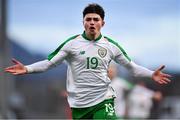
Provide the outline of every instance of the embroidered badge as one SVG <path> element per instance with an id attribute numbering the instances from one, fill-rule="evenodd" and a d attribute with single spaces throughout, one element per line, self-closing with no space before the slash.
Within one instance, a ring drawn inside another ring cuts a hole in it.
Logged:
<path id="1" fill-rule="evenodd" d="M 98 55 L 102 58 L 104 58 L 106 56 L 107 52 L 108 51 L 104 48 L 102 47 L 98 49 Z"/>

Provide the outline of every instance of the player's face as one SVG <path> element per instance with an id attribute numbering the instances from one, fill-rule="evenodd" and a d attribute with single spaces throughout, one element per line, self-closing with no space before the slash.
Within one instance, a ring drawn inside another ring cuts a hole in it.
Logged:
<path id="1" fill-rule="evenodd" d="M 98 37 L 100 33 L 100 31 L 104 24 L 104 22 L 100 16 L 101 15 L 99 15 L 95 13 L 89 13 L 87 14 L 86 14 L 83 20 L 83 24 L 85 29 L 86 34 L 89 36 L 94 36 Z"/>

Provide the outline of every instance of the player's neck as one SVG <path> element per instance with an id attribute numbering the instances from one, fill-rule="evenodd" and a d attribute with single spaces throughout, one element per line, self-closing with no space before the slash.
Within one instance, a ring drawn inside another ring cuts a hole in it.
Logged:
<path id="1" fill-rule="evenodd" d="M 89 34 L 85 32 L 83 33 L 83 37 L 84 37 L 89 40 L 95 40 L 95 41 L 100 39 L 102 35 L 101 34 L 100 32 L 96 34 Z"/>
<path id="2" fill-rule="evenodd" d="M 96 40 L 98 38 L 99 34 L 90 34 L 88 35 L 87 33 L 87 37 L 91 40 Z"/>

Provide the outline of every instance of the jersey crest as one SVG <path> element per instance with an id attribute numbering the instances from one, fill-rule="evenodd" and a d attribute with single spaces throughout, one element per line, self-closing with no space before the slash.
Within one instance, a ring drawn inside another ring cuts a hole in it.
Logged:
<path id="1" fill-rule="evenodd" d="M 104 58 L 106 56 L 107 52 L 108 51 L 104 48 L 102 47 L 98 49 L 98 55 L 102 58 Z"/>

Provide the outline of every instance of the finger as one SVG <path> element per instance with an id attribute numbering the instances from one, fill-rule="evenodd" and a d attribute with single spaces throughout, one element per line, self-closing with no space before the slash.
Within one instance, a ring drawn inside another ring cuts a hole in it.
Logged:
<path id="1" fill-rule="evenodd" d="M 18 72 L 15 70 L 8 70 L 4 71 L 12 74 L 14 74 Z"/>
<path id="2" fill-rule="evenodd" d="M 10 70 L 14 68 L 11 67 L 8 67 L 3 70 L 7 71 L 5 70 Z"/>
<path id="3" fill-rule="evenodd" d="M 12 57 L 12 62 L 16 64 L 21 64 L 19 61 L 13 58 Z"/>
<path id="4" fill-rule="evenodd" d="M 165 68 L 165 65 L 163 65 L 161 66 L 156 70 L 160 71 Z"/>
<path id="5" fill-rule="evenodd" d="M 15 73 L 17 72 L 11 74 L 15 75 L 18 75 L 20 73 Z"/>
<path id="6" fill-rule="evenodd" d="M 171 78 L 172 76 L 168 74 L 163 74 L 163 77 Z"/>
<path id="7" fill-rule="evenodd" d="M 3 69 L 6 71 L 10 70 L 14 70 L 14 67 L 10 67 Z"/>
<path id="8" fill-rule="evenodd" d="M 5 72 L 9 72 L 12 73 L 16 71 L 14 70 L 5 70 Z"/>
<path id="9" fill-rule="evenodd" d="M 163 84 L 163 83 L 160 79 L 158 82 L 159 84 Z"/>
<path id="10" fill-rule="evenodd" d="M 12 66 L 5 68 L 5 70 L 10 70 L 15 68 L 15 66 Z"/>
<path id="11" fill-rule="evenodd" d="M 15 72 L 16 73 L 11 73 L 14 75 L 19 75 L 19 73 Z"/>
<path id="12" fill-rule="evenodd" d="M 9 71 L 14 71 L 16 67 L 17 66 L 12 66 L 8 67 L 3 70 L 8 71 L 11 70 Z"/>
<path id="13" fill-rule="evenodd" d="M 167 84 L 170 83 L 164 80 L 160 80 L 160 82 L 159 80 L 160 84 Z"/>
<path id="14" fill-rule="evenodd" d="M 166 80 L 162 80 L 160 81 L 164 84 L 168 84 L 170 82 L 164 81 Z"/>
<path id="15" fill-rule="evenodd" d="M 23 75 L 25 73 L 19 72 L 15 72 L 11 74 L 15 75 Z"/>
<path id="16" fill-rule="evenodd" d="M 167 78 L 163 78 L 162 80 L 167 82 L 171 82 L 171 80 Z"/>

